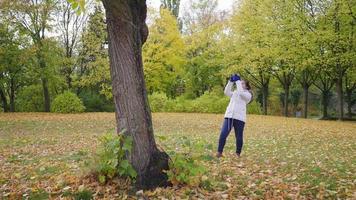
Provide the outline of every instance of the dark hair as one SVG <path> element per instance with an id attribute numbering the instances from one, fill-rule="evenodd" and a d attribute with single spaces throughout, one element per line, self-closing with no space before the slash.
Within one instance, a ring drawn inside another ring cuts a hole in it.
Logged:
<path id="1" fill-rule="evenodd" d="M 250 92 L 251 96 L 251 100 L 250 101 L 248 104 L 249 104 L 253 101 L 254 95 L 253 97 L 253 93 L 251 89 L 252 89 L 249 81 L 248 80 L 244 80 L 245 82 L 246 89 Z"/>
<path id="2" fill-rule="evenodd" d="M 251 86 L 249 81 L 247 80 L 245 80 L 245 83 L 246 89 L 250 91 L 251 90 Z"/>

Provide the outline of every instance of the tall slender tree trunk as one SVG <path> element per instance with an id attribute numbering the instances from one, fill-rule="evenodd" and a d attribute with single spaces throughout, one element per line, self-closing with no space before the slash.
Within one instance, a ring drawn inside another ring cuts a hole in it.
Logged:
<path id="1" fill-rule="evenodd" d="M 148 29 L 145 22 L 147 9 L 145 0 L 102 0 L 106 11 L 107 26 L 108 30 L 110 66 L 111 72 L 113 96 L 116 110 L 117 132 L 132 136 L 134 141 L 132 151 L 128 158 L 138 174 L 136 183 L 139 188 L 150 188 L 167 185 L 167 175 L 162 171 L 168 169 L 168 162 L 169 158 L 167 154 L 158 150 L 154 139 L 151 115 L 145 86 L 143 70 L 142 55 L 142 44 L 146 41 L 148 34 Z"/>
<path id="2" fill-rule="evenodd" d="M 268 89 L 269 89 L 268 84 L 264 84 L 266 85 L 262 85 L 262 104 L 263 114 L 266 115 L 268 114 Z"/>
<path id="3" fill-rule="evenodd" d="M 47 78 L 43 78 L 41 79 L 42 83 L 43 90 L 44 100 L 44 108 L 45 112 L 50 112 L 50 97 L 49 93 L 48 82 Z"/>
<path id="4" fill-rule="evenodd" d="M 289 98 L 289 91 L 290 87 L 289 89 L 290 86 L 287 84 L 285 84 L 284 87 L 285 96 L 284 97 L 284 116 L 287 117 L 289 116 L 288 106 L 289 100 L 288 102 Z"/>
<path id="5" fill-rule="evenodd" d="M 322 91 L 322 108 L 323 114 L 322 119 L 327 119 L 328 117 L 328 112 L 329 96 L 329 91 Z"/>
<path id="6" fill-rule="evenodd" d="M 339 120 L 343 120 L 344 116 L 344 104 L 343 83 L 342 76 L 339 76 L 336 81 L 336 88 L 337 96 L 338 104 L 337 102 L 338 118 Z"/>
<path id="7" fill-rule="evenodd" d="M 347 90 L 344 92 L 346 92 L 346 96 L 347 108 L 348 113 L 347 111 L 347 117 L 350 119 L 352 119 L 352 90 Z"/>
<path id="8" fill-rule="evenodd" d="M 8 112 L 8 108 L 7 101 L 4 91 L 0 88 L 0 96 L 2 103 L 3 110 L 4 112 Z"/>
<path id="9" fill-rule="evenodd" d="M 15 89 L 14 80 L 12 77 L 10 80 L 10 112 L 15 112 Z"/>
<path id="10" fill-rule="evenodd" d="M 48 85 L 48 79 L 41 74 L 41 80 L 43 92 L 44 100 L 44 111 L 46 112 L 50 112 L 50 95 Z M 42 43 L 39 39 L 37 44 L 38 46 L 37 56 L 36 54 L 39 65 L 42 70 L 46 69 L 46 63 L 41 52 L 42 50 Z"/>
<path id="11" fill-rule="evenodd" d="M 66 74 L 66 81 L 69 89 L 72 89 L 72 79 L 70 74 Z"/>
<path id="12" fill-rule="evenodd" d="M 308 85 L 304 85 L 303 88 L 303 94 L 304 100 L 303 98 L 304 112 L 304 118 L 307 118 L 308 116 L 308 99 L 309 91 L 309 87 Z"/>

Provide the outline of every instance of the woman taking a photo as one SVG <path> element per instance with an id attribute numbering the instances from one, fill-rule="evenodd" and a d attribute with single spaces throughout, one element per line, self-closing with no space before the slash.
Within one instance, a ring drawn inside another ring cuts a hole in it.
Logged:
<path id="1" fill-rule="evenodd" d="M 222 157 L 223 150 L 228 136 L 233 125 L 235 133 L 236 141 L 236 154 L 239 158 L 240 156 L 243 144 L 243 132 L 245 124 L 246 118 L 246 107 L 252 100 L 252 95 L 251 88 L 249 82 L 244 80 L 240 80 L 240 76 L 236 74 L 231 76 L 229 81 L 224 90 L 225 95 L 230 96 L 230 101 L 225 113 L 224 120 L 219 139 L 217 157 Z M 236 88 L 233 92 L 232 89 L 234 84 L 236 84 Z"/>

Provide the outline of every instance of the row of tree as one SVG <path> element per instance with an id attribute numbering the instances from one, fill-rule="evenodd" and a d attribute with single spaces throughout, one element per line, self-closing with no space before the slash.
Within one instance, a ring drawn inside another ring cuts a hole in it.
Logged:
<path id="1" fill-rule="evenodd" d="M 16 97 L 27 89 L 33 91 L 40 87 L 42 91 L 39 96 L 44 99 L 36 99 L 44 104 L 39 108 L 27 110 L 50 112 L 51 99 L 67 90 L 74 92 L 78 94 L 89 91 L 110 96 L 110 80 L 109 61 L 107 49 L 107 38 L 106 25 L 104 19 L 104 13 L 100 4 L 95 2 L 81 2 L 89 12 L 79 12 L 80 3 L 72 4 L 65 0 L 54 1 L 48 0 L 36 0 L 32 1 L 1 1 L 0 42 L 0 94 L 3 110 L 14 112 L 22 109 L 15 109 L 15 105 L 23 106 L 23 101 L 16 102 Z"/>
<path id="2" fill-rule="evenodd" d="M 343 119 L 345 96 L 350 119 L 352 115 L 351 109 L 355 102 L 356 78 L 355 23 L 356 1 L 348 0 L 320 1 L 316 0 L 245 0 L 236 5 L 231 15 L 217 10 L 217 1 L 198 0 L 192 2 L 189 9 L 185 11 L 182 18 L 178 18 L 174 15 L 176 6 L 166 7 L 171 10 L 171 15 L 163 8 L 155 17 L 154 22 L 151 26 L 151 35 L 143 49 L 147 84 L 149 92 L 156 91 L 161 91 L 172 97 L 185 93 L 194 98 L 199 96 L 217 86 L 222 86 L 225 82 L 223 77 L 234 72 L 238 72 L 251 81 L 262 97 L 261 101 L 263 113 L 267 114 L 270 85 L 272 80 L 277 80 L 283 90 L 283 114 L 288 117 L 289 109 L 290 90 L 293 85 L 299 86 L 303 91 L 303 103 L 304 117 L 308 117 L 308 96 L 310 87 L 314 87 L 320 90 L 323 118 L 327 118 L 331 94 L 336 87 L 338 119 Z"/>
<path id="3" fill-rule="evenodd" d="M 148 16 L 150 34 L 143 48 L 144 74 L 148 93 L 163 92 L 171 99 L 183 95 L 190 100 L 199 97 L 208 91 L 222 90 L 228 75 L 234 72 L 240 73 L 253 84 L 262 106 L 263 113 L 268 114 L 271 81 L 278 81 L 284 94 L 282 106 L 284 115 L 288 116 L 291 87 L 300 87 L 303 91 L 304 118 L 308 116 L 308 95 L 310 87 L 320 89 L 323 117 L 328 117 L 328 107 L 332 91 L 336 88 L 338 103 L 338 116 L 341 120 L 344 116 L 344 102 L 347 103 L 349 117 L 351 117 L 351 108 L 355 103 L 356 78 L 355 71 L 355 36 L 354 31 L 356 6 L 353 0 L 334 0 L 330 1 L 306 0 L 245 0 L 235 5 L 232 13 L 217 10 L 217 0 L 193 0 L 182 11 L 179 0 L 163 0 L 160 10 L 149 9 Z M 41 96 L 43 105 L 39 111 L 50 111 L 51 99 L 69 89 L 79 95 L 87 92 L 98 93 L 112 101 L 111 84 L 107 44 L 106 19 L 101 5 L 95 2 L 72 1 L 13 1 L 7 0 L 2 2 L 0 32 L 0 97 L 4 111 L 16 111 L 16 99 L 22 91 L 32 85 L 41 86 Z M 86 7 L 86 12 L 79 13 L 81 7 Z"/>

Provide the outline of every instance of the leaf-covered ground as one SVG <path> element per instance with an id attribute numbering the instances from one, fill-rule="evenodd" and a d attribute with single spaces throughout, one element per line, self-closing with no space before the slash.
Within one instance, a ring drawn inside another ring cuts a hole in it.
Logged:
<path id="1" fill-rule="evenodd" d="M 168 151 L 193 154 L 197 162 L 207 168 L 207 173 L 201 177 L 204 183 L 199 186 L 187 186 L 164 188 L 159 188 L 153 191 L 145 191 L 141 197 L 148 199 L 304 199 L 326 198 L 356 199 L 356 123 L 346 122 L 336 122 L 260 116 L 249 116 L 245 132 L 245 141 L 242 157 L 238 159 L 233 155 L 235 139 L 233 133 L 229 136 L 224 158 L 218 159 L 214 158 L 219 131 L 224 116 L 211 114 L 155 113 L 153 117 L 156 138 L 158 145 Z M 82 198 L 87 194 L 97 199 L 137 199 L 136 193 L 125 180 L 116 179 L 105 185 L 101 185 L 88 175 L 83 168 L 84 163 L 89 160 L 98 143 L 98 137 L 104 133 L 114 131 L 115 121 L 113 113 L 94 113 L 65 115 L 38 113 L 18 113 L 14 114 L 0 114 L 0 199 L 63 199 Z"/>

